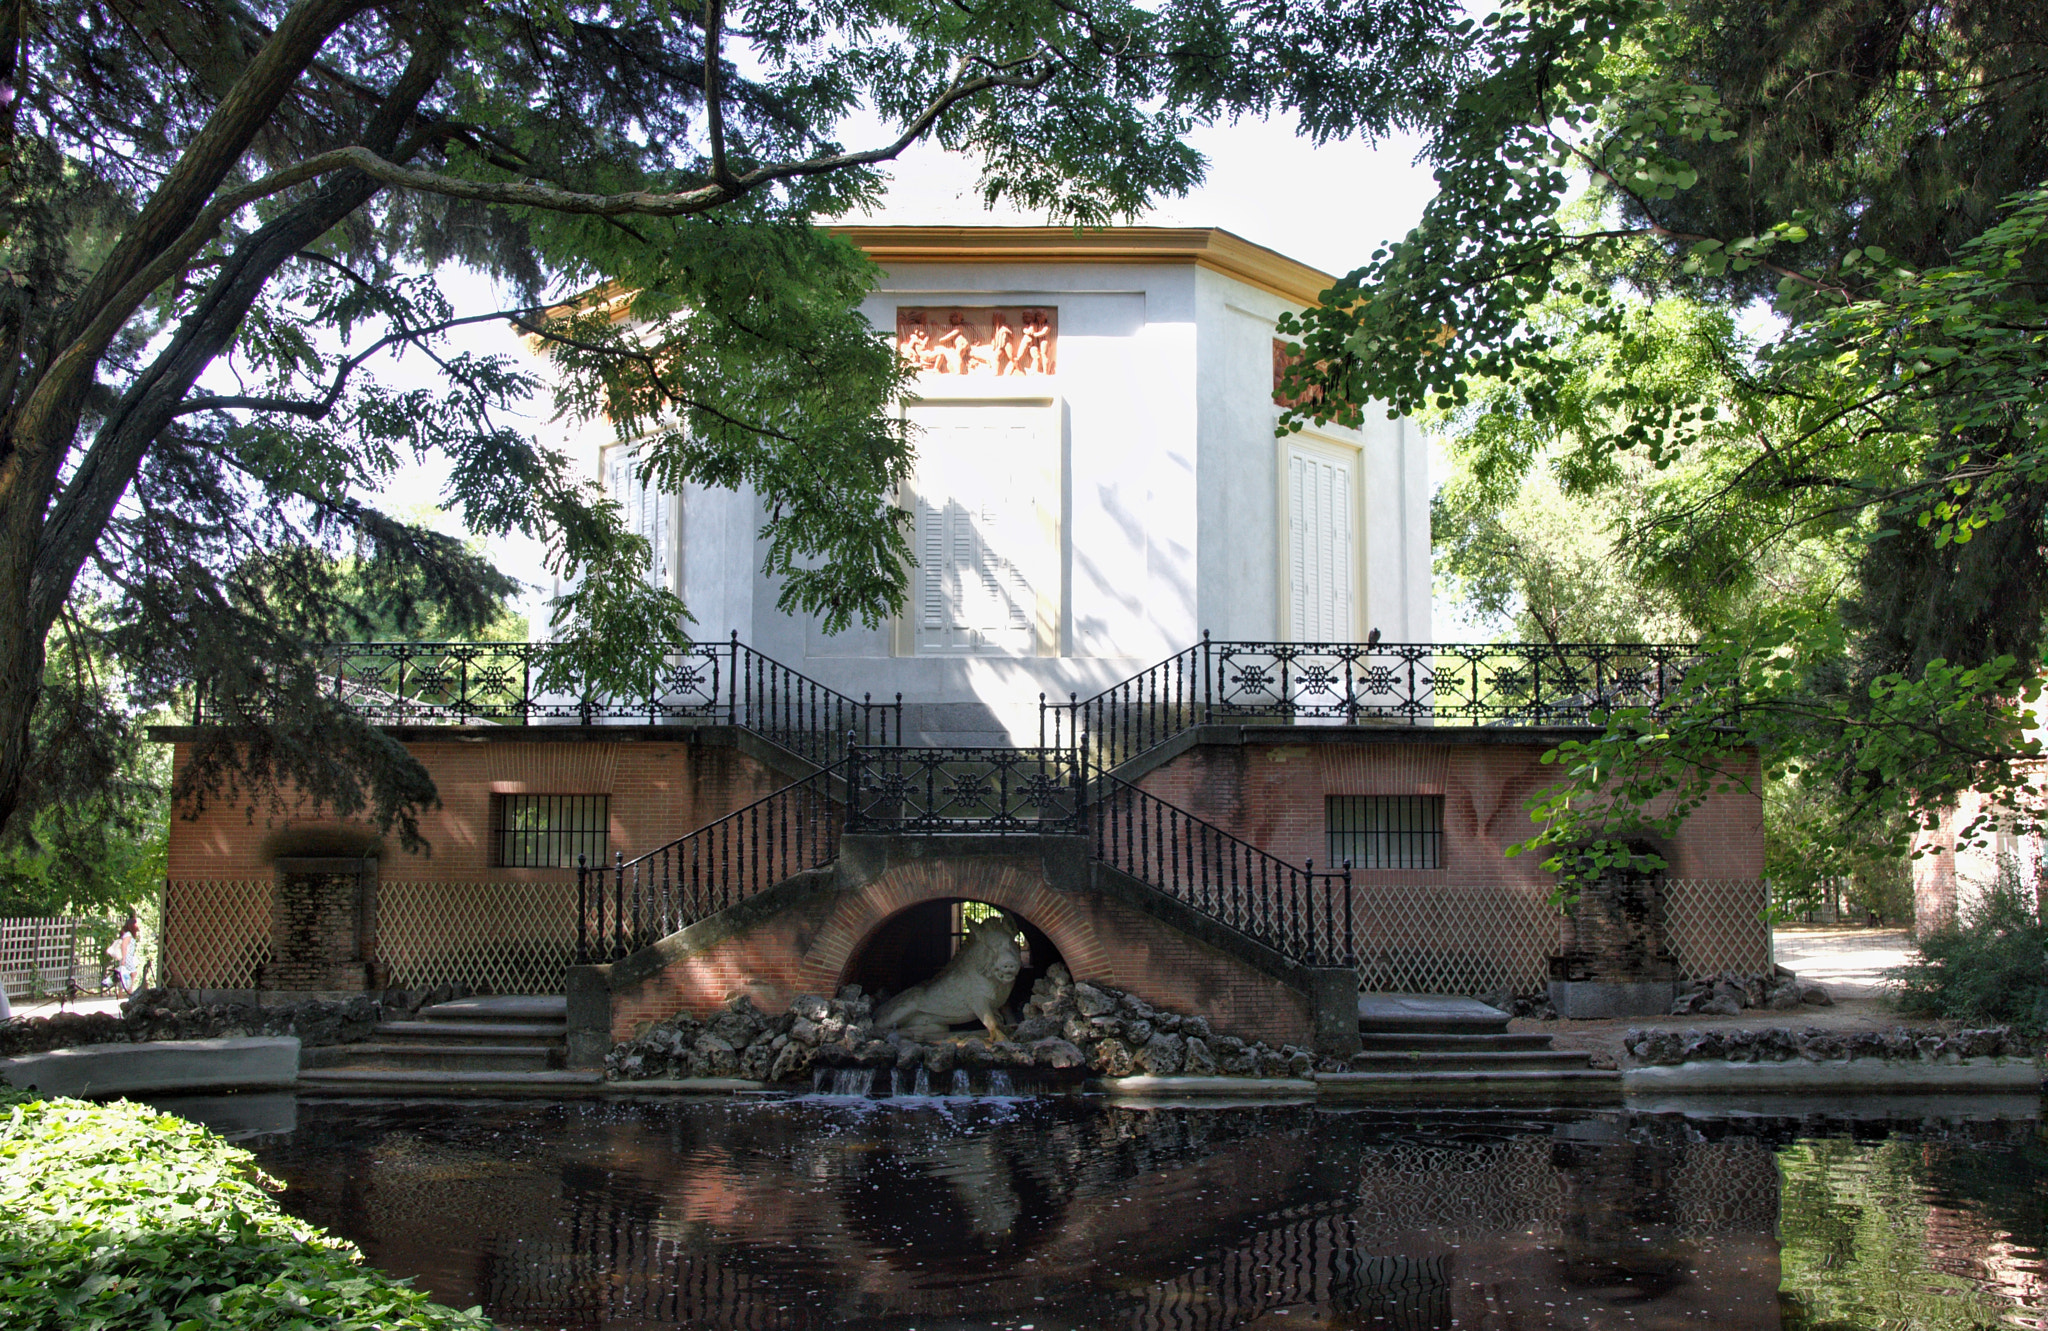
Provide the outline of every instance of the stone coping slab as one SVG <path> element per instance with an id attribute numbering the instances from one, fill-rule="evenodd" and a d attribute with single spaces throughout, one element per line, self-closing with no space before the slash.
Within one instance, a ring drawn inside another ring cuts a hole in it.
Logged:
<path id="1" fill-rule="evenodd" d="M 1086 1083 L 1086 1089 L 1121 1099 L 1128 1098 L 1224 1098 L 1240 1100 L 1313 1099 L 1317 1093 L 1317 1084 L 1309 1079 L 1179 1075 L 1165 1076 L 1140 1075 L 1120 1078 L 1095 1078 Z"/>
<path id="2" fill-rule="evenodd" d="M 1750 1063 L 1704 1060 L 1675 1065 L 1624 1068 L 1623 1087 L 1631 1100 L 1642 1095 L 1678 1093 L 1775 1093 L 1810 1094 L 1837 1091 L 1863 1091 L 1908 1093 L 1977 1091 L 2040 1092 L 2043 1068 L 2037 1060 L 2025 1058 L 1979 1057 L 1948 1064 L 1867 1059 Z"/>
<path id="3" fill-rule="evenodd" d="M 1357 1017 L 1362 1026 L 1379 1031 L 1411 1030 L 1425 1033 L 1458 1030 L 1492 1031 L 1505 1029 L 1509 1014 L 1473 998 L 1453 995 L 1390 993 L 1361 993 L 1357 999 Z"/>
<path id="4" fill-rule="evenodd" d="M 773 1083 L 742 1078 L 706 1077 L 702 1078 L 655 1078 L 608 1081 L 603 1084 L 603 1094 L 609 1097 L 622 1097 L 682 1095 L 728 1095 L 770 1093 L 790 1094 L 790 1088 Z"/>
<path id="5" fill-rule="evenodd" d="M 200 1039 L 88 1045 L 0 1059 L 0 1082 L 52 1096 L 95 1097 L 189 1091 L 281 1089 L 293 1087 L 298 1079 L 300 1040 L 296 1036 Z"/>

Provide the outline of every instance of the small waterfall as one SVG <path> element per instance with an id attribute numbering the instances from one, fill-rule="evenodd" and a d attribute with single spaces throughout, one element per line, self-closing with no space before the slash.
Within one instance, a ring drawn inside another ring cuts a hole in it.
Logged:
<path id="1" fill-rule="evenodd" d="M 868 1097 L 874 1090 L 875 1075 L 872 1069 L 854 1067 L 818 1068 L 814 1070 L 813 1093 L 843 1097 Z"/>
<path id="2" fill-rule="evenodd" d="M 913 1069 L 844 1067 L 812 1069 L 812 1095 L 866 1099 L 954 1097 L 1012 1098 L 1031 1092 L 1019 1089 L 1015 1073 L 1005 1069 L 975 1070 L 957 1067 L 936 1077 L 921 1063 Z M 1027 1086 L 1035 1086 L 1028 1073 L 1024 1074 Z"/>

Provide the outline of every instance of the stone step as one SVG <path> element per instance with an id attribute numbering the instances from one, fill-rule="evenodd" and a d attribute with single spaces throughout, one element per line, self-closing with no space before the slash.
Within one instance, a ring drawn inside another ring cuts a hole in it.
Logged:
<path id="1" fill-rule="evenodd" d="M 372 1042 L 302 1050 L 301 1067 L 322 1069 L 379 1067 L 455 1071 L 498 1072 L 542 1071 L 560 1067 L 565 1060 L 564 1048 L 525 1044 L 507 1045 L 445 1045 L 397 1042 Z"/>
<path id="2" fill-rule="evenodd" d="M 1473 998 L 1449 995 L 1395 994 L 1360 994 L 1358 1001 L 1358 1020 L 1361 1033 L 1386 1034 L 1505 1034 L 1510 1015 Z"/>
<path id="3" fill-rule="evenodd" d="M 1552 1036 L 1537 1033 L 1421 1034 L 1390 1032 L 1362 1032 L 1360 1039 L 1362 1052 L 1426 1051 L 1463 1053 L 1475 1051 L 1542 1050 L 1550 1048 Z"/>
<path id="4" fill-rule="evenodd" d="M 1378 1071 L 1316 1074 L 1318 1100 L 1326 1102 L 1411 1104 L 1416 1101 L 1513 1103 L 1620 1102 L 1624 1092 L 1620 1071 L 1581 1068 L 1508 1071 Z"/>
<path id="5" fill-rule="evenodd" d="M 507 995 L 476 997 L 454 1000 L 421 1008 L 414 1015 L 415 1019 L 432 1021 L 447 1020 L 522 1023 L 566 1021 L 566 997 L 558 995 Z"/>
<path id="6" fill-rule="evenodd" d="M 508 1022 L 461 1020 L 397 1020 L 380 1023 L 373 1030 L 378 1035 L 393 1039 L 422 1040 L 444 1043 L 478 1042 L 498 1044 L 533 1041 L 557 1044 L 566 1043 L 567 1022 Z"/>
<path id="7" fill-rule="evenodd" d="M 1582 1051 L 1538 1049 L 1511 1049 L 1456 1052 L 1412 1050 L 1364 1052 L 1349 1058 L 1350 1069 L 1357 1072 L 1396 1071 L 1405 1069 L 1414 1072 L 1464 1071 L 1512 1071 L 1558 1069 L 1586 1069 L 1588 1056 Z"/>
<path id="8" fill-rule="evenodd" d="M 604 1086 L 603 1074 L 597 1071 L 565 1070 L 522 1072 L 373 1069 L 346 1069 L 301 1070 L 296 1088 L 301 1096 L 409 1096 L 432 1095 L 508 1097 L 520 1096 L 561 1097 L 599 1094 Z"/>

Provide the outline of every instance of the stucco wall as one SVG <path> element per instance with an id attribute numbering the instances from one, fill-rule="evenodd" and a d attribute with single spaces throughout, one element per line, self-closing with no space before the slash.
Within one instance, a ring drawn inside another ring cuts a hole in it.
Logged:
<path id="1" fill-rule="evenodd" d="M 750 496 L 690 488 L 682 500 L 680 581 L 701 637 L 722 638 L 736 629 L 749 644 L 847 694 L 906 699 L 912 735 L 979 743 L 1036 742 L 1038 696 L 1088 695 L 1199 639 L 1202 632 L 1259 639 L 1286 636 L 1278 501 L 1281 450 L 1271 389 L 1273 323 L 1294 301 L 1222 273 L 1182 263 L 921 262 L 892 265 L 863 310 L 877 328 L 892 329 L 899 304 L 1052 305 L 1060 312 L 1056 375 L 973 379 L 926 375 L 925 396 L 996 401 L 1050 400 L 1059 435 L 1057 641 L 1038 656 L 920 656 L 908 653 L 894 624 L 825 635 L 820 625 L 776 610 L 777 586 L 758 575 L 766 547 L 755 536 L 766 516 Z M 1360 629 L 1378 627 L 1387 641 L 1429 641 L 1428 461 L 1422 439 L 1407 423 L 1374 418 L 1360 431 L 1322 429 L 1321 438 L 1357 452 L 1360 472 Z M 914 711 L 977 703 L 982 711 Z"/>
<path id="2" fill-rule="evenodd" d="M 1505 849 L 1536 831 L 1526 811 L 1527 800 L 1559 779 L 1558 768 L 1540 762 L 1552 740 L 1504 741 L 1491 733 L 1460 742 L 1447 731 L 1410 741 L 1368 742 L 1354 732 L 1322 733 L 1304 726 L 1300 741 L 1265 734 L 1239 744 L 1199 744 L 1146 775 L 1138 783 L 1152 793 L 1285 859 L 1329 864 L 1325 798 L 1337 795 L 1441 795 L 1444 799 L 1443 867 L 1433 870 L 1355 870 L 1357 883 L 1549 886 L 1555 879 L 1540 868 L 1541 854 L 1507 858 Z M 1737 791 L 1711 795 L 1669 844 L 1660 846 L 1676 879 L 1757 879 L 1763 872 L 1762 811 L 1758 795 Z M 1753 788 L 1758 776 L 1753 756 L 1747 773 Z"/>
<path id="3" fill-rule="evenodd" d="M 635 739 L 621 727 L 605 727 L 597 734 L 527 741 L 469 735 L 407 739 L 405 743 L 436 783 L 442 804 L 419 815 L 429 850 L 411 854 L 362 819 L 339 819 L 316 809 L 296 807 L 287 795 L 282 813 L 233 801 L 177 808 L 170 825 L 167 877 L 174 880 L 267 880 L 279 855 L 348 853 L 378 857 L 380 881 L 519 881 L 573 878 L 574 869 L 496 868 L 491 851 L 491 797 L 495 794 L 601 794 L 609 797 L 610 848 L 633 858 L 785 785 L 791 777 L 770 770 L 741 749 L 704 738 Z M 181 771 L 191 755 L 189 741 L 174 747 L 174 765 Z"/>

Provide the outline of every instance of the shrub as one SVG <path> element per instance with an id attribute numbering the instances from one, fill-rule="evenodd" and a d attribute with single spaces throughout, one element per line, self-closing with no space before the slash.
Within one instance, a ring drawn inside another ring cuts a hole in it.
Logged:
<path id="1" fill-rule="evenodd" d="M 0 1107 L 0 1323 L 14 1331 L 160 1327 L 168 1331 L 313 1327 L 435 1331 L 488 1328 L 479 1311 L 460 1312 L 434 1303 L 406 1283 L 366 1268 L 354 1247 L 283 1213 L 266 1193 L 280 1186 L 256 1169 L 251 1156 L 192 1123 L 133 1104 L 98 1105 L 53 1098 Z"/>
<path id="2" fill-rule="evenodd" d="M 2044 921 L 2037 894 L 2022 882 L 2016 863 L 2005 859 L 1987 893 L 1963 912 L 1960 920 L 1927 932 L 1917 941 L 1918 958 L 1888 973 L 1898 1007 L 1909 1013 L 1980 1023 L 2008 1024 L 2034 1035 L 2048 1028 L 2048 921 Z"/>

